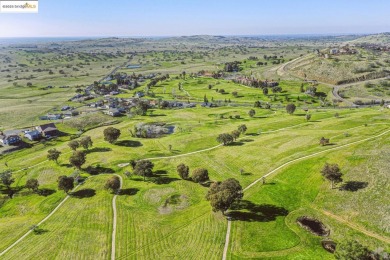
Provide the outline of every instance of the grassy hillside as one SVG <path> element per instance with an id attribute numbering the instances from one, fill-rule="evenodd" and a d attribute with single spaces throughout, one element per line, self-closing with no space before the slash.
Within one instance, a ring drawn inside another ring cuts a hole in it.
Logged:
<path id="1" fill-rule="evenodd" d="M 367 35 L 369 36 L 360 37 L 356 39 L 349 41 L 352 44 L 370 44 L 389 45 L 390 43 L 390 33 L 380 33 L 382 34 Z"/>
<path id="2" fill-rule="evenodd" d="M 388 53 L 359 48 L 357 54 L 320 57 L 312 52 L 358 36 L 282 40 L 273 37 L 269 39 L 229 37 L 194 36 L 155 40 L 112 38 L 33 46 L 8 46 L 0 49 L 0 130 L 28 127 L 47 121 L 39 121 L 37 116 L 52 112 L 58 112 L 63 105 L 75 106 L 79 112 L 91 112 L 91 107 L 67 100 L 88 85 L 105 77 L 116 67 L 120 73 L 171 75 L 148 89 L 149 80 L 142 81 L 136 89 L 127 89 L 115 97 L 129 98 L 139 91 L 145 91 L 148 99 L 189 102 L 197 102 L 197 107 L 181 109 L 150 108 L 144 116 L 125 116 L 113 118 L 97 111 L 55 123 L 64 134 L 60 137 L 39 142 L 29 142 L 28 148 L 0 155 L 0 173 L 10 170 L 14 179 L 10 190 L 0 181 L 0 259 L 110 259 L 115 248 L 115 259 L 221 259 L 227 247 L 227 259 L 335 259 L 321 244 L 322 239 L 338 242 L 355 239 L 371 250 L 390 251 L 389 200 L 390 110 L 378 107 L 364 108 L 332 108 L 332 86 L 322 83 L 316 85 L 317 96 L 303 93 L 313 84 L 300 80 L 305 77 L 330 84 L 367 79 L 390 69 Z M 208 185 L 180 179 L 176 169 L 181 162 L 188 166 L 191 172 L 197 168 L 207 168 L 211 182 L 236 178 L 245 190 L 243 199 L 233 204 L 226 214 L 214 212 L 206 198 Z M 338 90 L 340 95 L 352 101 L 388 98 L 388 79 L 375 80 L 343 86 Z M 282 91 L 265 95 L 262 90 L 234 83 L 236 75 L 278 81 Z M 80 169 L 73 168 L 69 160 L 73 152 L 68 145 L 70 140 L 79 140 L 85 136 L 92 137 L 93 145 L 90 149 L 78 148 L 86 153 L 86 161 Z M 169 125 L 174 131 L 157 138 L 140 138 L 132 135 L 139 123 L 156 123 Z M 316 217 L 331 232 L 325 237 L 314 235 L 296 223 L 300 216 Z M 241 71 L 227 74 L 220 79 L 190 75 L 201 70 L 220 71 L 228 61 L 241 61 Z M 344 181 L 331 190 L 329 182 L 322 177 L 321 170 L 326 163 L 338 163 Z M 153 174 L 145 179 L 134 174 L 130 161 L 144 159 L 154 162 Z M 58 178 L 63 175 L 81 177 L 84 181 L 68 194 L 58 188 Z M 245 123 L 247 131 L 231 144 L 225 146 L 216 141 L 220 133 L 231 133 Z M 105 190 L 105 183 L 115 173 L 123 178 L 122 189 L 115 193 Z M 109 125 L 120 130 L 121 134 L 115 143 L 105 142 L 103 132 Z M 31 177 L 39 180 L 39 192 L 30 191 L 24 186 Z M 48 150 L 54 148 L 62 152 L 57 162 L 47 160 Z M 217 103 L 218 107 L 200 107 L 204 99 Z M 293 114 L 287 114 L 285 106 L 292 103 L 298 107 Z M 77 122 L 89 122 L 82 133 L 77 126 Z M 329 145 L 321 146 L 319 142 L 322 137 L 329 139 Z M 261 101 L 262 108 L 254 108 L 254 101 Z M 140 69 L 127 68 L 127 64 L 140 65 Z M 256 111 L 253 117 L 248 116 L 249 109 Z M 270 109 L 264 109 L 267 103 L 272 105 Z M 104 97 L 95 97 L 92 102 Z M 115 230 L 115 244 L 112 236 Z"/>
<path id="3" fill-rule="evenodd" d="M 290 64 L 286 67 L 290 72 L 302 78 L 306 77 L 311 80 L 316 80 L 332 84 L 352 83 L 359 81 L 384 77 L 389 74 L 386 71 L 390 70 L 389 58 L 389 54 L 385 52 L 380 52 L 378 53 L 358 48 L 358 54 L 344 55 L 332 55 L 328 58 L 319 57 L 315 54 L 308 55 Z"/>
<path id="4" fill-rule="evenodd" d="M 101 173 L 132 171 L 131 167 L 120 168 L 118 164 L 134 159 L 179 155 L 218 145 L 214 139 L 218 133 L 232 130 L 244 122 L 248 127 L 247 134 L 234 145 L 171 159 L 155 159 L 155 176 L 144 183 L 140 177 L 124 178 L 123 194 L 118 197 L 118 224 L 116 249 L 118 258 L 142 259 L 175 257 L 186 258 L 217 259 L 222 257 L 226 228 L 226 219 L 219 213 L 213 213 L 205 197 L 207 187 L 179 179 L 175 170 L 176 164 L 185 163 L 192 169 L 203 166 L 208 169 L 212 180 L 223 180 L 233 176 L 245 187 L 263 175 L 288 161 L 318 152 L 318 156 L 299 161 L 282 169 L 267 179 L 267 185 L 259 184 L 245 192 L 243 203 L 232 209 L 233 220 L 231 243 L 228 253 L 229 258 L 236 259 L 254 257 L 278 259 L 295 258 L 333 258 L 319 245 L 321 239 L 300 228 L 294 221 L 298 216 L 307 215 L 317 217 L 331 229 L 330 238 L 339 241 L 348 238 L 355 238 L 372 249 L 381 247 L 389 249 L 387 244 L 368 236 L 322 213 L 330 212 L 381 236 L 389 236 L 389 228 L 384 220 L 387 209 L 379 205 L 388 204 L 387 197 L 381 195 L 389 188 L 382 185 L 387 176 L 384 171 L 388 167 L 385 155 L 389 150 L 387 134 L 377 139 L 337 149 L 337 147 L 373 136 L 390 129 L 386 122 L 390 116 L 387 112 L 371 109 L 341 110 L 339 119 L 334 117 L 334 111 L 312 111 L 312 121 L 307 123 L 301 115 L 290 116 L 281 110 L 271 114 L 266 110 L 259 110 L 259 116 L 254 118 L 245 117 L 245 110 L 237 108 L 226 108 L 219 113 L 241 113 L 244 120 L 216 119 L 209 108 L 175 111 L 169 110 L 155 111 L 167 115 L 160 117 L 142 117 L 116 125 L 123 133 L 116 145 L 102 141 L 102 127 L 84 133 L 93 137 L 94 147 L 88 153 L 82 176 L 89 176 L 86 170 L 87 166 L 99 167 Z M 44 256 L 50 258 L 79 257 L 105 259 L 110 256 L 112 219 L 111 202 L 113 195 L 102 188 L 108 175 L 91 176 L 62 207 L 41 227 L 45 232 L 39 235 L 31 234 L 6 254 L 4 259 L 12 259 L 24 252 L 24 259 L 28 259 L 44 249 Z M 15 170 L 15 187 L 23 185 L 28 178 L 37 177 L 43 188 L 53 189 L 54 193 L 46 197 L 28 193 L 20 193 L 14 198 L 6 201 L 0 209 L 5 217 L 0 233 L 6 234 L 0 246 L 4 249 L 40 220 L 64 198 L 64 193 L 56 190 L 56 180 L 59 175 L 71 174 L 74 170 L 66 165 L 71 151 L 64 142 L 59 141 L 48 147 L 38 147 L 32 152 L 20 152 L 1 158 L 1 165 L 6 161 L 11 169 Z M 170 122 L 187 130 L 157 139 L 131 138 L 127 130 L 141 120 Z M 329 189 L 329 183 L 323 180 L 319 172 L 325 162 L 340 163 L 345 181 L 363 182 L 367 185 L 355 191 Z M 63 152 L 58 165 L 52 162 L 45 162 L 46 149 L 55 147 Z M 318 140 L 323 136 L 330 138 L 332 145 L 325 147 L 318 146 Z M 39 163 L 36 167 L 18 172 L 16 171 Z M 61 247 L 52 241 L 60 237 Z M 373 157 L 379 151 L 384 157 Z M 27 208 L 25 201 L 32 202 Z M 86 247 L 82 241 L 89 241 Z"/>

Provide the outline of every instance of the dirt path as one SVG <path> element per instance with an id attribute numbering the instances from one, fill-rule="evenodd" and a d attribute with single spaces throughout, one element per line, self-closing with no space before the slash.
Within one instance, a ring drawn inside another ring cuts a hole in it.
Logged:
<path id="1" fill-rule="evenodd" d="M 208 148 L 187 153 L 183 154 L 176 155 L 170 156 L 159 157 L 155 157 L 140 159 L 143 160 L 150 160 L 167 159 L 171 159 L 186 156 L 204 152 L 207 151 L 209 151 L 223 146 L 223 144 L 221 144 Z M 282 128 L 274 130 L 266 131 L 262 132 L 262 134 L 272 133 L 288 129 L 296 127 L 307 123 L 301 123 L 299 124 Z M 124 167 L 129 165 L 129 163 L 124 163 L 119 165 L 121 166 L 119 167 Z M 246 136 L 244 136 L 237 139 L 238 140 L 249 138 Z"/>
<path id="2" fill-rule="evenodd" d="M 117 218 L 116 199 L 119 191 L 114 195 L 112 202 L 113 214 L 113 223 L 112 236 L 111 255 L 111 259 L 114 260 L 115 260 L 115 252 L 116 246 L 115 248 L 116 240 L 116 234 L 117 222 Z M 120 186 L 119 190 L 121 190 L 122 189 L 123 181 L 121 176 L 117 174 L 113 174 L 120 178 Z"/>
<path id="3" fill-rule="evenodd" d="M 366 235 L 377 239 L 385 243 L 390 244 L 390 238 L 382 236 L 373 232 L 367 230 L 363 227 L 357 224 L 352 223 L 346 220 L 339 216 L 333 214 L 333 213 L 323 210 L 315 208 L 314 209 L 316 210 L 331 218 L 332 218 L 350 227 L 351 228 L 356 230 Z"/>
<path id="4" fill-rule="evenodd" d="M 69 199 L 70 195 L 67 195 L 49 214 L 36 225 L 37 227 L 39 226 L 49 219 L 64 203 Z M 12 244 L 1 252 L 0 255 L 1 256 L 2 256 L 16 245 L 20 242 L 31 233 L 34 231 L 30 229 L 29 231 L 25 233 L 25 234 Z M 72 191 L 72 192 L 76 191 L 81 184 L 78 184 Z"/>
<path id="5" fill-rule="evenodd" d="M 285 163 L 271 171 L 259 178 L 242 190 L 246 191 L 251 188 L 259 182 L 263 180 L 263 179 L 276 172 L 282 168 L 286 166 L 305 159 L 313 157 L 320 154 L 350 146 L 356 144 L 375 139 L 384 135 L 385 135 L 390 132 L 390 130 L 387 130 L 378 135 L 367 138 L 357 141 L 346 144 L 336 147 L 328 149 L 308 155 L 295 159 L 289 161 Z M 223 260 L 226 260 L 227 252 L 229 246 L 230 236 L 230 231 L 229 224 L 230 226 L 232 221 L 228 220 L 228 227 L 226 237 L 225 245 L 224 247 Z M 372 232 L 366 231 L 374 235 Z M 361 229 L 360 231 L 364 233 L 364 232 Z M 368 235 L 368 233 L 365 233 L 366 234 Z M 379 240 L 383 241 L 382 239 Z"/>
<path id="6" fill-rule="evenodd" d="M 256 180 L 244 189 L 245 191 L 252 187 L 264 178 L 272 174 L 285 166 L 293 163 L 297 161 L 301 160 L 321 154 L 330 151 L 338 149 L 355 144 L 359 143 L 379 137 L 384 135 L 390 132 L 389 129 L 381 134 L 358 141 L 357 141 L 337 147 L 318 152 L 292 160 L 281 165 L 265 175 Z M 112 246 L 111 259 L 115 259 L 115 242 L 117 222 L 117 216 L 116 203 L 117 193 L 113 198 L 112 204 L 113 210 L 113 223 L 112 242 Z M 181 157 L 203 152 L 215 149 L 224 145 L 220 144 L 213 147 L 175 156 L 156 157 L 143 159 L 144 160 L 148 159 L 149 160 L 165 159 Z M 228 225 L 225 244 L 224 248 L 223 259 L 225 260 L 226 258 L 228 248 L 230 239 L 231 227 L 231 221 L 228 221 Z M 35 226 L 41 225 L 46 221 L 68 200 L 70 196 L 68 194 L 61 203 L 48 215 Z M 4 254 L 20 242 L 32 232 L 32 229 L 25 233 L 25 234 L 12 244 L 0 253 L 0 256 L 5 255 Z M 301 123 L 301 124 L 264 132 L 262 133 L 270 133 L 280 131 L 294 127 L 304 124 L 305 123 Z M 36 166 L 44 163 L 49 160 L 46 160 L 39 163 L 29 167 L 16 171 L 17 172 L 32 168 Z M 120 188 L 122 188 L 123 181 L 120 175 L 114 174 L 120 178 Z M 77 190 L 80 184 L 75 187 L 73 191 Z M 246 138 L 247 137 L 242 137 L 238 139 Z M 92 176 L 86 179 L 92 178 Z"/>
<path id="7" fill-rule="evenodd" d="M 225 260 L 227 256 L 227 253 L 230 239 L 231 227 L 231 221 L 228 221 L 226 236 L 225 240 L 225 244 L 223 254 L 222 260 L 223 259 Z"/>

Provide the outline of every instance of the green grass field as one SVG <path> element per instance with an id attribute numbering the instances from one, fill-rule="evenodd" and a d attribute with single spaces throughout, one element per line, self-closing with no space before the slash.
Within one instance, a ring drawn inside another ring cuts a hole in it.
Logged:
<path id="1" fill-rule="evenodd" d="M 152 86 L 150 99 L 175 100 L 198 102 L 197 107 L 182 109 L 150 109 L 145 116 L 113 118 L 99 113 L 83 115 L 74 119 L 55 122 L 58 129 L 67 134 L 44 142 L 29 142 L 32 147 L 0 155 L 0 172 L 11 169 L 15 181 L 11 186 L 16 192 L 12 199 L 8 198 L 6 187 L 0 183 L 0 259 L 112 259 L 113 199 L 116 195 L 116 219 L 115 259 L 221 259 L 227 245 L 226 259 L 335 259 L 320 245 L 323 238 L 339 242 L 353 238 L 372 250 L 390 251 L 389 198 L 390 110 L 378 107 L 364 108 L 331 108 L 332 96 L 330 87 L 324 84 L 317 85 L 318 96 L 312 97 L 301 92 L 302 81 L 288 75 L 278 76 L 278 65 L 263 56 L 276 56 L 282 63 L 304 56 L 285 67 L 293 74 L 308 73 L 308 78 L 318 76 L 334 80 L 357 76 L 349 70 L 367 64 L 357 56 L 342 57 L 339 61 L 318 59 L 311 54 L 314 49 L 325 47 L 325 42 L 306 43 L 253 42 L 247 38 L 241 45 L 227 44 L 204 35 L 189 39 L 161 39 L 158 43 L 145 39 L 103 39 L 62 44 L 60 50 L 2 48 L 0 52 L 0 130 L 28 127 L 42 123 L 38 116 L 57 111 L 65 104 L 76 107 L 82 112 L 90 110 L 82 104 L 67 101 L 80 85 L 88 85 L 103 78 L 115 68 L 126 64 L 139 64 L 142 68 L 132 69 L 121 67 L 117 71 L 128 74 L 169 73 L 171 78 Z M 245 190 L 242 201 L 232 206 L 227 214 L 232 219 L 229 243 L 225 244 L 228 224 L 227 217 L 213 211 L 206 197 L 208 187 L 179 178 L 175 167 L 181 163 L 188 165 L 191 171 L 196 168 L 207 168 L 211 181 L 221 181 L 231 178 L 237 179 Z M 201 70 L 215 71 L 223 68 L 225 61 L 242 61 L 240 75 L 279 81 L 283 92 L 264 95 L 262 90 L 236 84 L 229 80 L 189 76 Z M 68 164 L 72 152 L 67 143 L 78 134 L 77 121 L 91 122 L 79 138 L 90 135 L 94 145 L 86 152 L 88 158 L 80 171 Z M 132 137 L 131 132 L 138 123 L 165 123 L 175 128 L 174 132 L 161 137 L 148 139 Z M 386 97 L 387 85 L 374 81 L 371 87 L 360 84 L 341 92 L 351 99 Z M 314 235 L 299 226 L 296 221 L 301 216 L 315 217 L 331 231 L 327 238 Z M 320 172 L 326 162 L 340 164 L 344 182 L 333 190 Z M 153 177 L 126 176 L 126 172 L 133 173 L 130 160 L 150 159 L 154 164 Z M 73 176 L 78 174 L 85 178 L 85 182 L 74 189 L 69 195 L 58 189 L 57 178 L 62 175 Z M 223 146 L 216 141 L 217 135 L 235 130 L 244 123 L 249 129 L 231 145 Z M 117 195 L 104 189 L 105 182 L 114 173 L 123 178 L 122 189 Z M 113 145 L 104 140 L 102 122 L 121 130 L 120 138 Z M 44 194 L 39 195 L 23 188 L 29 178 L 36 178 Z M 127 90 L 116 97 L 127 98 L 146 88 L 147 80 L 134 90 Z M 54 148 L 62 152 L 58 162 L 47 161 L 47 151 Z M 58 209 L 38 227 L 41 232 L 31 232 L 11 248 L 9 247 L 53 212 L 59 204 Z M 363 52 L 373 62 L 382 62 L 387 56 Z M 205 98 L 222 106 L 214 108 L 204 108 L 199 105 Z M 272 104 L 272 109 L 254 108 L 254 101 Z M 289 103 L 295 103 L 298 109 L 290 116 L 284 107 Z M 330 138 L 330 145 L 319 146 L 320 137 Z M 263 185 L 259 178 L 272 172 Z M 250 108 L 255 110 L 254 118 L 247 115 Z M 186 79 L 175 77 L 186 70 Z M 215 89 L 225 89 L 225 94 L 218 93 Z M 56 88 L 42 90 L 48 84 Z M 268 65 L 256 65 L 259 60 Z M 33 87 L 27 87 L 27 82 L 33 82 Z M 209 41 L 204 49 L 204 38 Z M 305 120 L 308 112 L 312 119 Z M 71 88 L 58 88 L 67 84 Z"/>
<path id="2" fill-rule="evenodd" d="M 245 187 L 268 172 L 291 160 L 318 152 L 325 151 L 317 156 L 289 165 L 267 178 L 267 185 L 256 185 L 245 193 L 243 207 L 231 211 L 239 217 L 233 222 L 228 258 L 237 259 L 250 257 L 280 259 L 292 258 L 321 259 L 333 258 L 320 245 L 321 239 L 300 228 L 294 221 L 298 216 L 307 215 L 318 217 L 331 229 L 331 238 L 337 241 L 353 237 L 373 249 L 380 247 L 389 249 L 387 244 L 363 234 L 323 214 L 323 209 L 384 237 L 389 236 L 389 226 L 385 219 L 386 209 L 379 206 L 388 203 L 387 198 L 374 199 L 389 188 L 381 184 L 386 177 L 388 146 L 388 135 L 369 141 L 326 152 L 326 150 L 376 135 L 388 129 L 389 112 L 375 109 L 339 110 L 340 118 L 334 118 L 334 110 L 313 111 L 312 121 L 306 122 L 302 115 L 287 115 L 282 111 L 258 110 L 259 116 L 254 118 L 245 117 L 246 108 L 229 108 L 219 109 L 218 113 L 240 113 L 244 119 L 218 119 L 212 114 L 213 110 L 204 108 L 195 108 L 187 110 L 159 110 L 166 116 L 154 117 L 148 116 L 124 121 L 116 125 L 123 133 L 116 145 L 102 141 L 102 127 L 84 133 L 93 137 L 94 146 L 88 153 L 86 166 L 101 166 L 108 172 L 122 173 L 127 170 L 131 171 L 131 167 L 119 168 L 118 164 L 134 159 L 180 155 L 218 145 L 215 138 L 218 133 L 231 131 L 244 122 L 248 127 L 247 134 L 240 139 L 235 146 L 219 147 L 209 151 L 175 158 L 154 160 L 156 176 L 144 183 L 140 177 L 124 178 L 124 194 L 117 199 L 118 219 L 116 253 L 117 259 L 141 259 L 178 257 L 183 258 L 218 259 L 222 257 L 226 228 L 226 219 L 219 213 L 213 213 L 204 196 L 208 189 L 192 182 L 180 180 L 175 171 L 176 165 L 182 162 L 193 168 L 204 167 L 208 169 L 212 180 L 223 180 L 233 176 Z M 46 232 L 39 234 L 31 234 L 4 255 L 5 259 L 21 258 L 29 259 L 39 254 L 46 258 L 92 257 L 99 259 L 108 259 L 111 252 L 112 213 L 111 202 L 113 195 L 103 189 L 107 175 L 89 177 L 86 183 L 78 188 L 79 192 L 87 190 L 85 197 L 72 196 L 56 213 L 40 227 Z M 34 151 L 22 151 L 3 157 L 0 163 L 7 161 L 10 168 L 17 171 L 36 164 L 33 168 L 14 173 L 16 186 L 22 186 L 29 177 L 37 177 L 43 188 L 56 190 L 56 180 L 59 175 L 70 174 L 75 170 L 66 166 L 71 150 L 60 140 L 51 144 L 35 146 Z M 5 236 L 0 245 L 3 250 L 47 215 L 66 195 L 61 191 L 57 191 L 46 197 L 29 193 L 18 195 L 1 206 L 2 222 L 0 230 Z M 180 126 L 183 130 L 159 139 L 131 138 L 127 130 L 140 121 L 163 121 Z M 324 181 L 319 172 L 325 162 L 340 163 L 346 181 L 368 182 L 368 186 L 355 192 L 329 189 L 329 183 Z M 52 162 L 45 162 L 46 150 L 55 147 L 63 152 L 58 165 Z M 332 145 L 323 148 L 317 144 L 322 136 L 330 138 Z M 180 203 L 167 206 L 166 201 L 173 196 L 181 197 Z M 374 156 L 378 150 L 385 155 L 380 157 Z M 244 169 L 246 174 L 240 175 L 240 169 Z M 167 149 L 171 143 L 173 150 Z M 60 245 L 52 240 L 60 240 Z"/>

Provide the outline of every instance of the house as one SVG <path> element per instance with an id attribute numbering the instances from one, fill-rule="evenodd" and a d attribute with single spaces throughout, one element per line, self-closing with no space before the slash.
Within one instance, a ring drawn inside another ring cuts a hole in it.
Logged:
<path id="1" fill-rule="evenodd" d="M 142 92 L 137 92 L 135 95 L 136 98 L 140 98 L 144 96 L 145 94 Z"/>
<path id="2" fill-rule="evenodd" d="M 24 136 L 30 140 L 31 141 L 35 141 L 40 139 L 41 137 L 41 136 L 40 132 L 36 130 L 31 130 L 33 131 L 26 131 Z"/>
<path id="3" fill-rule="evenodd" d="M 71 117 L 79 115 L 79 112 L 75 110 L 71 110 L 69 111 L 65 111 L 63 114 L 64 117 Z"/>
<path id="4" fill-rule="evenodd" d="M 21 140 L 21 138 L 17 135 L 0 135 L 0 143 L 2 143 L 4 145 L 13 145 L 18 144 Z"/>
<path id="5" fill-rule="evenodd" d="M 333 55 L 337 54 L 339 51 L 338 49 L 330 49 L 330 52 L 329 53 Z"/>
<path id="6" fill-rule="evenodd" d="M 62 118 L 62 114 L 47 114 L 48 121 L 49 120 L 58 120 Z"/>
<path id="7" fill-rule="evenodd" d="M 36 130 L 40 132 L 41 135 L 45 137 L 56 136 L 60 133 L 59 132 L 54 123 L 51 123 L 42 125 L 36 127 Z"/>
<path id="8" fill-rule="evenodd" d="M 110 109 L 106 111 L 105 110 L 105 114 L 109 115 L 114 117 L 119 116 L 121 115 L 120 111 L 117 109 Z"/>

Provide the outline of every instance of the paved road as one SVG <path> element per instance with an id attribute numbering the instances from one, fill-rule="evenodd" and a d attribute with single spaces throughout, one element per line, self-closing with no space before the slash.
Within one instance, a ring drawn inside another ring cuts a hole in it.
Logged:
<path id="1" fill-rule="evenodd" d="M 384 77 L 382 78 L 372 79 L 368 80 L 355 82 L 351 83 L 348 83 L 337 85 L 330 84 L 325 82 L 317 81 L 319 83 L 332 87 L 332 94 L 334 98 L 335 99 L 343 102 L 347 105 L 353 107 L 359 107 L 359 105 L 357 105 L 350 101 L 340 96 L 339 93 L 341 89 L 352 86 L 358 84 L 376 81 L 378 80 L 389 79 L 389 77 Z M 293 60 L 283 64 L 280 66 L 275 68 L 276 71 L 278 75 L 283 76 L 289 73 L 286 67 L 288 65 L 301 59 L 305 57 L 300 57 Z M 296 77 L 298 76 L 293 75 Z"/>

